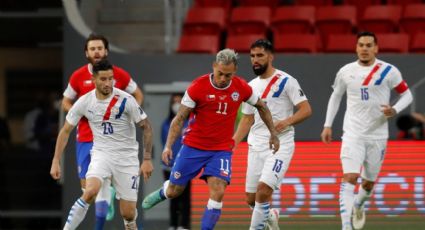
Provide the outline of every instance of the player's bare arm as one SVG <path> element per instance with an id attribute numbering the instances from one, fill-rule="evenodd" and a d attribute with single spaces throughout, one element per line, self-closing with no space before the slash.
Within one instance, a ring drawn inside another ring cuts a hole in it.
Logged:
<path id="1" fill-rule="evenodd" d="M 151 125 L 148 119 L 144 119 L 138 123 L 139 127 L 143 129 L 143 146 L 144 150 L 143 157 L 143 161 L 138 174 L 143 175 L 145 183 L 148 179 L 149 179 L 153 172 L 154 168 L 151 161 L 152 157 L 152 135 L 153 137 L 152 129 Z"/>
<path id="2" fill-rule="evenodd" d="M 237 146 L 243 139 L 248 133 L 251 127 L 254 122 L 254 114 L 248 114 L 250 115 L 244 114 L 241 118 L 238 125 L 237 130 L 234 134 L 233 137 L 235 144 L 234 148 L 238 147 Z"/>
<path id="3" fill-rule="evenodd" d="M 135 99 L 138 104 L 138 105 L 142 105 L 144 100 L 144 95 L 142 91 L 138 86 L 135 91 L 134 91 L 132 95 Z"/>
<path id="4" fill-rule="evenodd" d="M 180 107 L 178 112 L 171 122 L 169 132 L 168 134 L 166 143 L 162 154 L 162 159 L 164 163 L 168 165 L 170 159 L 172 159 L 172 146 L 177 138 L 181 135 L 181 131 L 185 121 L 193 110 L 193 109 L 186 106 L 182 104 Z"/>
<path id="5" fill-rule="evenodd" d="M 69 98 L 64 96 L 62 100 L 62 107 L 65 112 L 68 112 L 71 108 L 74 102 L 73 100 Z"/>
<path id="6" fill-rule="evenodd" d="M 275 127 L 277 131 L 277 132 L 281 132 L 285 130 L 288 127 L 300 123 L 306 119 L 311 116 L 312 112 L 311 106 L 307 100 L 306 100 L 299 103 L 295 106 L 297 110 L 293 115 L 283 120 L 282 120 L 275 122 Z"/>
<path id="7" fill-rule="evenodd" d="M 60 161 L 64 150 L 67 144 L 70 134 L 74 127 L 66 121 L 65 121 L 64 125 L 60 131 L 58 135 L 56 143 L 54 156 L 52 162 L 50 173 L 53 179 L 60 179 L 61 175 L 60 165 Z"/>
<path id="8" fill-rule="evenodd" d="M 269 143 L 270 147 L 270 149 L 273 149 L 273 153 L 277 152 L 279 150 L 280 144 L 279 140 L 277 136 L 277 132 L 274 126 L 272 118 L 270 111 L 264 102 L 260 99 L 258 99 L 257 103 L 254 105 L 257 109 L 261 118 L 266 125 L 269 130 L 271 134 Z"/>

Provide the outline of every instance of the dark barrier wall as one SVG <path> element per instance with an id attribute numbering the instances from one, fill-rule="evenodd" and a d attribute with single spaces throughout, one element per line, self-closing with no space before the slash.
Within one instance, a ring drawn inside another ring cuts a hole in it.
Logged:
<path id="1" fill-rule="evenodd" d="M 345 64 L 356 60 L 356 55 L 351 54 L 276 54 L 274 63 L 275 67 L 287 72 L 296 78 L 305 92 L 313 108 L 313 116 L 303 123 L 296 127 L 296 140 L 318 140 L 325 118 L 327 102 L 332 91 L 331 87 L 337 71 Z M 175 81 L 190 81 L 202 74 L 212 72 L 213 55 L 162 55 L 124 54 L 110 53 L 111 62 L 129 71 L 137 83 L 142 87 L 147 84 L 169 83 Z M 78 35 L 66 22 L 64 28 L 64 88 L 71 73 L 78 67 L 86 63 L 83 47 L 85 39 Z M 408 84 L 412 86 L 421 79 L 425 78 L 425 55 L 387 55 L 378 55 L 383 60 L 391 63 L 399 68 Z M 247 81 L 251 80 L 254 76 L 251 70 L 249 55 L 243 54 L 240 59 L 238 75 L 243 76 Z M 334 139 L 338 139 L 341 135 L 343 112 L 345 108 L 345 100 L 341 105 L 337 118 L 334 123 Z M 422 100 L 425 96 L 425 85 L 417 89 L 416 101 L 418 111 L 425 112 L 425 104 Z M 394 118 L 390 124 L 390 134 L 393 139 L 396 133 Z M 148 107 L 146 109 L 151 119 L 162 118 L 164 114 L 149 114 Z M 75 180 L 75 174 L 68 173 L 66 179 Z M 67 209 L 71 206 L 68 200 L 63 208 Z M 74 157 L 69 154 L 67 160 L 74 161 Z M 147 95 L 145 104 L 149 104 L 149 96 Z M 64 194 L 73 197 L 76 193 L 69 193 Z M 163 105 L 165 114 L 168 105 Z M 404 113 L 410 112 L 408 108 Z"/>

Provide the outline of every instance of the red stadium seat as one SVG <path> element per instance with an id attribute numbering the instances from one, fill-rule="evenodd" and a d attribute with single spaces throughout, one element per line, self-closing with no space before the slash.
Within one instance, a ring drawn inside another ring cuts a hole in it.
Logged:
<path id="1" fill-rule="evenodd" d="M 325 52 L 334 53 L 352 53 L 356 51 L 357 36 L 352 34 L 332 34 L 334 35 L 329 35 L 325 48 Z"/>
<path id="2" fill-rule="evenodd" d="M 344 0 L 343 3 L 343 4 L 348 5 L 352 5 L 356 7 L 357 9 L 357 18 L 359 19 L 363 16 L 365 8 L 372 5 L 377 5 L 381 4 L 381 0 Z"/>
<path id="3" fill-rule="evenodd" d="M 318 50 L 318 38 L 319 37 L 314 34 L 274 34 L 274 44 L 275 52 L 286 52 L 297 53 L 301 52 L 306 53 L 316 53 Z"/>
<path id="4" fill-rule="evenodd" d="M 410 52 L 419 53 L 425 53 L 425 32 L 421 32 L 423 33 L 417 33 L 413 38 L 411 41 L 410 50 Z"/>
<path id="5" fill-rule="evenodd" d="M 361 20 L 360 19 L 359 28 L 361 30 L 371 31 L 375 33 L 388 33 L 397 32 L 398 30 L 399 21 L 401 16 L 402 11 L 402 7 L 397 5 L 373 5 L 366 8 Z"/>
<path id="6" fill-rule="evenodd" d="M 386 3 L 390 5 L 397 4 L 395 5 L 400 5 L 415 4 L 419 4 L 423 1 L 421 0 L 386 0 Z"/>
<path id="7" fill-rule="evenodd" d="M 271 11 L 269 7 L 236 7 L 238 8 L 233 8 L 230 21 L 230 25 L 228 27 L 228 33 L 233 35 L 242 34 L 266 34 L 270 23 Z"/>
<path id="8" fill-rule="evenodd" d="M 386 33 L 384 34 L 376 34 L 378 41 L 379 52 L 382 53 L 407 53 L 409 49 L 409 35 L 401 33 Z"/>
<path id="9" fill-rule="evenodd" d="M 178 53 L 214 53 L 218 52 L 219 48 L 219 35 L 183 35 L 180 39 L 179 46 L 177 50 Z"/>
<path id="10" fill-rule="evenodd" d="M 299 33 L 297 34 L 306 33 L 310 33 L 314 30 L 315 6 L 283 6 L 285 7 L 280 7 L 276 9 L 271 21 L 271 28 L 274 33 L 286 34 L 293 33 Z"/>
<path id="11" fill-rule="evenodd" d="M 262 34 L 242 34 L 238 35 L 228 35 L 226 41 L 226 48 L 230 48 L 233 49 L 238 52 L 243 53 L 249 53 L 250 51 L 250 47 L 253 42 L 259 39 L 265 38 L 266 37 Z"/>
<path id="12" fill-rule="evenodd" d="M 198 7 L 200 8 L 193 7 L 188 11 L 183 27 L 183 33 L 189 35 L 194 35 L 201 34 L 210 35 L 221 34 L 225 27 L 226 21 L 226 16 L 224 8 L 219 8 L 213 7 L 204 8 Z"/>
<path id="13" fill-rule="evenodd" d="M 279 1 L 281 0 L 260 0 L 262 1 L 256 0 L 238 0 L 238 1 L 241 6 L 266 6 L 271 8 L 272 9 L 276 8 L 279 4 Z"/>
<path id="14" fill-rule="evenodd" d="M 294 0 L 294 4 L 297 5 L 306 5 L 319 6 L 331 5 L 333 4 L 333 0 Z"/>
<path id="15" fill-rule="evenodd" d="M 216 7 L 225 9 L 226 13 L 229 13 L 232 7 L 232 0 L 195 0 L 194 5 L 196 7 Z"/>
<path id="16" fill-rule="evenodd" d="M 400 26 L 403 32 L 409 33 L 412 37 L 415 33 L 421 32 L 425 32 L 425 4 L 414 4 L 412 5 L 406 5 L 400 21 Z"/>
<path id="17" fill-rule="evenodd" d="M 344 5 L 341 6 L 330 6 L 318 7 L 316 11 L 316 27 L 318 31 L 322 38 L 323 42 L 327 43 L 326 42 L 328 35 L 333 34 L 348 34 L 352 33 L 356 25 L 356 9 L 354 6 Z"/>

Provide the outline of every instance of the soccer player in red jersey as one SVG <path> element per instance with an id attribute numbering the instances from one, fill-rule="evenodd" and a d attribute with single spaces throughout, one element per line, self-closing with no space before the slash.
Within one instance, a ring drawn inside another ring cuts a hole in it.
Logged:
<path id="1" fill-rule="evenodd" d="M 210 197 L 202 219 L 201 230 L 213 229 L 221 215 L 222 201 L 226 186 L 230 183 L 231 173 L 231 158 L 234 142 L 232 138 L 235 120 L 239 106 L 242 102 L 246 102 L 256 107 L 261 117 L 271 134 L 269 141 L 270 148 L 275 152 L 279 149 L 279 142 L 269 109 L 259 98 L 245 80 L 234 75 L 237 69 L 237 55 L 232 49 L 224 49 L 217 54 L 213 67 L 213 73 L 201 76 L 194 80 L 185 93 L 179 110 L 172 122 L 165 146 L 162 155 L 162 160 L 167 164 L 173 155 L 171 147 L 179 135 L 185 120 L 192 114 L 189 124 L 183 137 L 183 145 L 178 154 L 169 179 L 161 188 L 147 196 L 143 201 L 142 208 L 149 209 L 163 200 L 175 198 L 183 192 L 187 183 L 196 176 L 204 168 L 201 178 L 208 183 Z"/>
<path id="2" fill-rule="evenodd" d="M 76 100 L 88 92 L 94 89 L 95 86 L 92 80 L 93 70 L 92 72 L 93 65 L 103 59 L 107 58 L 108 54 L 109 43 L 107 39 L 101 35 L 92 34 L 86 39 L 85 50 L 85 54 L 89 63 L 76 70 L 71 76 L 67 87 L 63 94 L 62 107 L 67 112 L 69 111 Z M 93 136 L 87 120 L 84 116 L 78 124 L 77 134 L 76 153 L 78 168 L 78 172 L 82 189 L 85 189 L 86 179 L 86 175 L 91 158 L 90 154 L 93 144 Z M 113 204 L 114 194 L 114 189 L 110 186 L 111 180 L 104 180 L 103 186 L 96 199 L 96 230 L 102 230 L 106 219 L 112 219 L 114 212 Z M 114 82 L 114 87 L 121 89 L 133 95 L 139 105 L 143 103 L 143 94 L 141 90 L 132 79 L 128 72 L 116 66 L 113 66 Z"/>

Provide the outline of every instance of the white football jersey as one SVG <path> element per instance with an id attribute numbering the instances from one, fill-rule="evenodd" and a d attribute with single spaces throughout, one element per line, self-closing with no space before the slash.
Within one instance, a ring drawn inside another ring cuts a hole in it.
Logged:
<path id="1" fill-rule="evenodd" d="M 367 66 L 362 66 L 356 61 L 348 64 L 341 68 L 337 74 L 333 87 L 334 91 L 339 95 L 347 94 L 347 107 L 344 118 L 343 131 L 343 138 L 384 139 L 388 138 L 388 122 L 381 110 L 381 105 L 389 105 L 390 101 L 391 90 L 405 83 L 402 78 L 400 71 L 394 66 L 381 60 L 376 59 L 374 64 Z M 332 123 L 332 121 L 327 121 L 327 123 Z"/>
<path id="2" fill-rule="evenodd" d="M 69 112 L 66 117 L 67 122 L 75 126 L 84 115 L 87 118 L 94 137 L 92 152 L 104 154 L 116 163 L 122 165 L 134 165 L 134 162 L 138 162 L 138 149 L 139 145 L 136 139 L 135 124 L 148 117 L 131 95 L 117 88 L 113 88 L 111 96 L 104 100 L 96 99 L 95 90 L 89 92 L 78 99 Z"/>
<path id="3" fill-rule="evenodd" d="M 285 72 L 276 69 L 272 77 L 265 79 L 257 77 L 248 83 L 250 85 L 255 93 L 260 96 L 262 100 L 266 103 L 271 113 L 273 121 L 285 119 L 293 114 L 294 106 L 307 99 L 297 80 Z M 254 114 L 254 123 L 251 128 L 248 137 L 248 144 L 254 149 L 262 149 L 269 148 L 268 141 L 269 143 L 270 133 L 267 127 L 261 118 L 256 108 L 244 102 L 242 109 L 243 114 Z M 279 135 L 280 142 L 289 142 L 294 140 L 294 127 L 290 126 Z"/>

